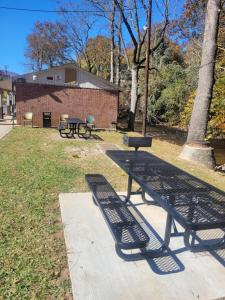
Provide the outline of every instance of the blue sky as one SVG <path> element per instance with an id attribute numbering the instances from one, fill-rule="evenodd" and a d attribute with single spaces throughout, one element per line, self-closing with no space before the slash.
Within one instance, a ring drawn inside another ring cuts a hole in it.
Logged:
<path id="1" fill-rule="evenodd" d="M 6 65 L 8 70 L 18 73 L 23 73 L 27 71 L 27 69 L 25 65 L 26 61 L 24 54 L 26 47 L 26 36 L 32 32 L 33 25 L 37 20 L 42 21 L 50 20 L 54 21 L 58 14 L 50 14 L 25 12 L 9 10 L 0 9 L 0 17 L 2 30 L 1 31 L 0 61 L 0 69 L 5 69 Z M 21 0 L 17 1 L 9 0 L 0 0 L 0 6 L 16 7 L 20 8 L 43 9 L 57 9 L 56 1 L 52 0 L 44 0 L 40 1 L 28 0 Z"/>
<path id="2" fill-rule="evenodd" d="M 21 74 L 29 71 L 28 62 L 24 56 L 25 51 L 26 47 L 26 36 L 32 32 L 33 26 L 36 21 L 54 21 L 59 18 L 57 13 L 28 12 L 20 11 L 8 10 L 0 9 L 1 31 L 0 61 L 0 69 L 6 69 Z M 56 10 L 58 7 L 58 0 L 44 0 L 40 1 L 36 0 L 0 0 L 0 6 L 34 9 Z M 174 0 L 175 6 L 177 6 L 177 9 L 173 8 L 172 15 L 176 9 L 176 13 L 179 13 L 180 11 L 183 0 Z M 102 29 L 96 29 L 93 33 L 93 35 L 104 33 L 104 26 L 101 26 Z M 155 14 L 154 19 L 156 20 L 160 18 L 160 14 Z M 76 2 L 79 4 L 79 1 Z"/>

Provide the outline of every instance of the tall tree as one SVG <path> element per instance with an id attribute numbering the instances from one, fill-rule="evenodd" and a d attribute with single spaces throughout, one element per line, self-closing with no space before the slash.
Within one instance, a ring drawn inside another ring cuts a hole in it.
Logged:
<path id="1" fill-rule="evenodd" d="M 93 38 L 91 38 L 88 40 L 84 50 L 86 57 L 88 57 L 90 65 L 92 66 L 91 72 L 96 74 L 97 75 L 109 80 L 110 78 L 110 56 L 111 42 L 110 38 L 104 37 L 106 36 L 100 36 L 100 35 Z M 78 59 L 79 60 L 82 67 L 87 67 L 86 64 L 86 60 L 85 60 L 83 55 L 82 55 L 78 57 Z"/>
<path id="2" fill-rule="evenodd" d="M 68 56 L 69 44 L 66 33 L 66 26 L 58 22 L 54 23 L 50 22 L 36 22 L 34 26 L 33 31 L 27 38 L 27 42 L 28 44 L 27 49 L 25 55 L 31 62 L 34 70 L 41 70 L 44 66 L 51 67 L 58 64 L 62 63 L 68 60 Z"/>
<path id="3" fill-rule="evenodd" d="M 145 68 L 144 64 L 147 58 L 143 56 L 143 48 L 147 31 L 145 30 L 143 31 L 141 27 L 141 19 L 140 14 L 145 15 L 145 24 L 147 23 L 147 19 L 149 8 L 145 1 L 141 1 L 142 10 L 138 7 L 139 3 L 137 0 L 133 0 L 128 3 L 122 6 L 120 1 L 114 0 L 117 7 L 120 11 L 122 16 L 123 22 L 130 36 L 132 43 L 133 47 L 131 69 L 131 75 L 132 79 L 131 88 L 131 98 L 129 115 L 128 124 L 128 129 L 134 130 L 134 126 L 138 97 L 139 70 Z M 150 51 L 150 54 L 154 52 L 162 42 L 164 38 L 164 34 L 168 23 L 168 1 L 166 0 L 164 1 L 165 7 L 164 17 L 165 19 L 164 26 L 162 26 L 160 37 L 156 45 L 153 46 Z M 126 9 L 129 7 L 131 9 Z"/>
<path id="4" fill-rule="evenodd" d="M 114 83 L 115 81 L 115 75 L 116 55 L 115 51 L 116 49 L 116 45 L 115 41 L 116 29 L 118 27 L 116 23 L 116 7 L 114 1 L 115 0 L 109 0 L 111 1 L 105 0 L 87 0 L 87 2 L 91 3 L 93 7 L 97 10 L 94 16 L 103 17 L 109 22 L 110 32 L 111 47 L 110 52 L 110 82 Z"/>
<path id="5" fill-rule="evenodd" d="M 115 71 L 115 7 L 116 9 L 114 2 L 112 4 L 112 11 L 110 17 L 111 36 L 111 42 L 110 59 L 110 82 L 113 83 L 114 83 Z"/>
<path id="6" fill-rule="evenodd" d="M 120 86 L 121 74 L 121 68 L 122 44 L 122 15 L 120 11 L 118 19 L 117 32 L 117 53 L 115 61 L 116 66 L 115 67 L 115 83 L 119 86 Z M 120 0 L 121 1 L 121 5 L 122 5 L 122 1 Z M 126 56 L 126 53 L 125 54 Z"/>
<path id="7" fill-rule="evenodd" d="M 205 28 L 202 49 L 201 64 L 199 72 L 199 78 L 197 91 L 193 109 L 186 144 L 181 154 L 181 157 L 187 159 L 195 160 L 211 168 L 214 166 L 214 162 L 212 149 L 208 147 L 204 147 L 208 120 L 209 110 L 211 102 L 214 82 L 214 76 L 216 53 L 217 45 L 216 47 L 219 24 L 219 17 L 222 1 L 220 0 L 208 0 L 205 22 Z"/>
<path id="8" fill-rule="evenodd" d="M 72 11 L 77 9 L 77 4 L 70 2 L 66 2 L 60 9 L 60 14 L 63 18 L 64 23 L 67 28 L 67 37 L 69 41 L 71 48 L 71 52 L 73 53 L 73 57 L 81 67 L 81 63 L 85 65 L 89 72 L 92 72 L 94 65 L 92 60 L 87 51 L 87 44 L 91 34 L 91 30 L 92 30 L 95 22 L 88 14 L 83 12 L 79 14 L 72 12 L 68 13 L 65 11 L 69 10 Z"/>

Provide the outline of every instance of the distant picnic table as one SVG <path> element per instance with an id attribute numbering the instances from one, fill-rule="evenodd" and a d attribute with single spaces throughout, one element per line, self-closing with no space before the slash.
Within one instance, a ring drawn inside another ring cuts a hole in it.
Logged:
<path id="1" fill-rule="evenodd" d="M 79 135 L 80 125 L 85 125 L 86 123 L 86 122 L 78 118 L 75 117 L 71 117 L 66 120 L 66 121 L 69 127 L 70 131 L 72 135 L 77 134 Z"/>

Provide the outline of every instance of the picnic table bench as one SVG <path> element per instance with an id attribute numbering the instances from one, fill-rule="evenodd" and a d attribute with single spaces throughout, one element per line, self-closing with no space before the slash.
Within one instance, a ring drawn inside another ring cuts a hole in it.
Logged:
<path id="1" fill-rule="evenodd" d="M 128 260 L 132 255 L 123 253 L 121 249 L 127 250 L 145 248 L 149 242 L 149 237 L 145 231 L 138 222 L 125 204 L 120 198 L 104 176 L 97 174 L 88 174 L 84 176 L 92 193 L 94 202 L 99 207 L 115 241 L 115 246 L 117 254 L 124 259 Z"/>

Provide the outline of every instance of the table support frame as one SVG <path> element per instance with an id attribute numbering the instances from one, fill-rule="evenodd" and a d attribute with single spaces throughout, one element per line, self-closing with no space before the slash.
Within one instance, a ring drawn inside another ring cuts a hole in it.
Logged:
<path id="1" fill-rule="evenodd" d="M 155 250 L 151 250 L 141 249 L 142 253 L 140 254 L 149 257 L 159 257 L 166 253 L 166 249 L 167 251 L 169 246 L 171 236 L 179 236 L 183 235 L 184 239 L 184 244 L 186 248 L 192 252 L 212 251 L 225 248 L 225 233 L 222 238 L 218 239 L 214 242 L 204 241 L 197 237 L 197 231 L 188 229 L 184 229 L 184 233 L 179 233 L 176 226 L 174 219 L 168 212 L 167 214 L 166 226 L 165 230 L 164 239 L 163 243 L 161 247 Z M 128 179 L 128 183 L 127 194 L 125 202 L 128 203 L 132 194 L 132 185 L 133 179 L 129 174 Z M 149 205 L 155 205 L 159 206 L 159 204 L 154 200 L 151 201 L 146 199 L 145 194 L 145 190 L 141 186 L 141 195 L 143 202 Z M 121 250 L 116 248 L 117 254 L 124 258 L 124 254 Z M 174 233 L 171 232 L 173 227 Z M 133 193 L 136 194 L 138 193 Z"/>

